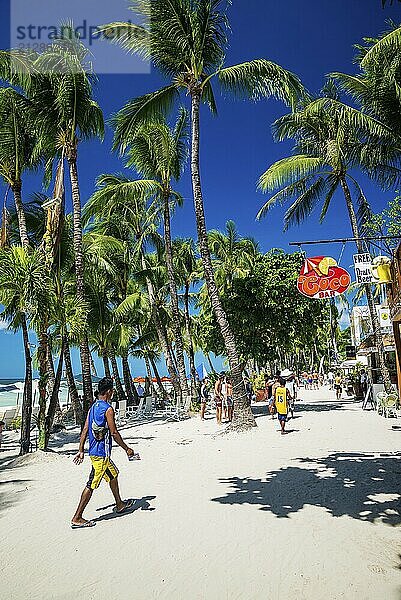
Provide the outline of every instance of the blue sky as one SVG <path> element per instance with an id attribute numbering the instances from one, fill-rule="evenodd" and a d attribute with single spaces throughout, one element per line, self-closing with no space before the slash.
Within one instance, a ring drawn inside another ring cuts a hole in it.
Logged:
<path id="1" fill-rule="evenodd" d="M 310 218 L 307 223 L 284 234 L 281 229 L 284 209 L 276 208 L 261 222 L 255 222 L 255 214 L 265 199 L 256 189 L 257 178 L 271 163 L 287 155 L 291 149 L 290 143 L 273 143 L 270 127 L 273 121 L 286 111 L 281 103 L 272 100 L 255 103 L 218 97 L 219 117 L 211 117 L 205 108 L 202 113 L 201 163 L 208 228 L 223 228 L 227 219 L 234 219 L 242 235 L 256 237 L 264 251 L 276 246 L 290 251 L 289 241 L 350 236 L 350 229 L 341 196 L 336 197 L 324 223 L 320 226 L 317 215 Z M 353 44 L 359 43 L 364 36 L 374 36 L 384 29 L 387 17 L 401 23 L 401 5 L 381 9 L 380 0 L 289 0 L 279 2 L 273 0 L 234 0 L 229 13 L 232 35 L 226 63 L 231 64 L 254 58 L 268 58 L 295 72 L 311 91 L 319 91 L 324 81 L 324 75 L 333 71 L 355 72 Z M 119 109 L 128 99 L 156 89 L 164 82 L 153 70 L 151 74 L 133 75 L 106 75 L 100 77 L 95 93 L 106 117 Z M 111 133 L 109 129 L 103 144 L 95 141 L 82 144 L 78 164 L 83 203 L 92 194 L 96 177 L 99 173 L 120 171 L 122 166 L 118 158 L 110 152 Z M 20 336 L 0 331 L 0 377 L 20 377 L 23 373 L 23 355 Z M 188 171 L 180 184 L 180 190 L 186 199 L 185 206 L 176 212 L 173 225 L 175 236 L 196 236 L 189 175 Z M 384 193 L 363 179 L 366 194 L 375 211 L 380 211 L 393 194 Z M 8 2 L 2 0 L 0 11 L 0 46 L 8 47 Z M 338 258 L 341 248 L 334 246 L 316 246 L 312 251 L 314 255 L 328 254 Z M 24 196 L 40 188 L 40 179 L 32 176 L 26 180 Z M 347 247 L 342 262 L 346 268 L 351 265 L 353 248 Z M 132 363 L 135 374 L 144 373 L 143 365 Z"/>

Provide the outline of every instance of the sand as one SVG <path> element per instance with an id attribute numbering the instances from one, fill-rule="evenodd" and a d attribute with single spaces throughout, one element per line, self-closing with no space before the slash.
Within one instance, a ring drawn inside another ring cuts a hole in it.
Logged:
<path id="1" fill-rule="evenodd" d="M 70 530 L 69 523 L 90 469 L 87 457 L 79 468 L 71 461 L 77 447 L 75 431 L 58 435 L 53 442 L 54 453 L 35 455 L 15 460 L 15 434 L 6 434 L 6 446 L 0 453 L 1 596 L 6 599 L 108 600 L 113 599 L 240 600 L 399 600 L 401 596 L 400 524 L 401 420 L 382 418 L 351 401 L 335 402 L 333 391 L 302 392 L 296 418 L 288 424 L 293 432 L 281 437 L 264 404 L 254 406 L 258 428 L 247 434 L 220 436 L 214 419 L 201 423 L 197 417 L 179 423 L 149 422 L 121 429 L 125 440 L 141 453 L 142 461 L 128 462 L 121 448 L 113 449 L 113 457 L 120 469 L 120 485 L 123 497 L 136 499 L 131 514 L 115 516 L 112 512 L 112 497 L 106 483 L 95 493 L 85 516 L 98 520 L 94 529 Z"/>

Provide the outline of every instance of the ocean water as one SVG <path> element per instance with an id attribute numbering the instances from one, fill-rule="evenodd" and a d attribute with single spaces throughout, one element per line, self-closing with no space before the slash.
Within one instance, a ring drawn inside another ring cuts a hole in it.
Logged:
<path id="1" fill-rule="evenodd" d="M 0 407 L 8 406 L 13 407 L 19 404 L 21 405 L 23 396 L 24 382 L 18 379 L 0 379 Z M 68 390 L 66 383 L 66 381 L 62 381 L 59 397 L 62 404 L 67 402 Z M 33 380 L 33 389 L 34 405 L 37 405 L 38 401 L 38 393 L 37 389 L 38 385 L 38 380 Z"/>

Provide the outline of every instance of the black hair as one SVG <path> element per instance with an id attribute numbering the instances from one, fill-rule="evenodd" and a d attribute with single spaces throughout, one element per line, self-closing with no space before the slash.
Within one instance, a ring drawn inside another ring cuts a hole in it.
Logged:
<path id="1" fill-rule="evenodd" d="M 95 397 L 98 399 L 99 395 L 103 395 L 108 391 L 113 389 L 114 387 L 114 383 L 112 379 L 108 377 L 103 377 L 98 383 L 98 387 L 96 392 L 95 393 Z"/>
<path id="2" fill-rule="evenodd" d="M 279 382 L 280 386 L 285 387 L 286 383 L 286 381 L 283 377 L 279 377 Z"/>

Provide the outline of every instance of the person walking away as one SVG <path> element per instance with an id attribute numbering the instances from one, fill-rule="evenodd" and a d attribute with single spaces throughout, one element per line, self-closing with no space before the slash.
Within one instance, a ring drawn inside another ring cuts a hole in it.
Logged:
<path id="1" fill-rule="evenodd" d="M 327 376 L 328 380 L 329 389 L 332 390 L 334 386 L 334 373 L 331 371 L 330 370 Z"/>
<path id="2" fill-rule="evenodd" d="M 201 420 L 205 420 L 205 413 L 206 407 L 210 397 L 209 388 L 209 381 L 207 378 L 203 380 L 200 391 L 200 395 L 201 409 L 200 414 Z"/>
<path id="3" fill-rule="evenodd" d="M 284 378 L 280 377 L 278 386 L 275 390 L 275 404 L 279 421 L 281 428 L 281 434 L 284 435 L 285 433 L 285 425 L 287 420 L 289 401 L 291 397 L 289 392 L 286 386 L 286 382 Z"/>
<path id="4" fill-rule="evenodd" d="M 222 386 L 225 375 L 224 373 L 221 373 L 215 383 L 214 389 L 214 393 L 216 409 L 216 414 L 217 424 L 221 425 L 222 419 L 222 399 L 223 401 L 222 392 Z"/>
<path id="5" fill-rule="evenodd" d="M 72 529 L 91 527 L 95 525 L 95 521 L 89 521 L 83 518 L 83 513 L 91 498 L 94 490 L 98 488 L 103 478 L 109 484 L 116 503 L 115 511 L 120 514 L 132 506 L 133 500 L 123 501 L 120 495 L 118 481 L 119 471 L 111 459 L 112 439 L 124 449 L 129 459 L 134 458 L 139 458 L 130 447 L 126 445 L 117 429 L 115 422 L 114 410 L 110 405 L 114 391 L 113 379 L 105 377 L 99 381 L 97 390 L 95 394 L 96 400 L 89 410 L 80 439 L 79 450 L 73 460 L 75 464 L 80 465 L 84 459 L 84 449 L 87 436 L 89 435 L 89 451 L 92 467 L 88 481 L 83 491 L 76 511 L 71 522 Z"/>
<path id="6" fill-rule="evenodd" d="M 227 391 L 227 378 L 225 375 L 224 378 L 222 382 L 222 389 L 221 387 L 222 399 L 223 417 L 227 422 L 228 418 L 228 412 Z"/>
<path id="7" fill-rule="evenodd" d="M 339 400 L 341 399 L 342 391 L 342 378 L 341 373 L 338 372 L 335 378 L 335 385 L 334 385 L 336 392 L 336 399 Z"/>
<path id="8" fill-rule="evenodd" d="M 280 382 L 280 374 L 276 373 L 275 377 L 271 386 L 271 396 L 269 400 L 269 412 L 273 420 L 275 417 L 276 412 L 275 399 L 275 394 L 276 390 L 280 385 L 279 380 Z"/>
<path id="9" fill-rule="evenodd" d="M 234 406 L 233 401 L 233 389 L 232 382 L 230 378 L 226 378 L 226 399 L 228 407 L 228 418 L 229 422 L 231 422 L 233 417 L 233 410 Z"/>

